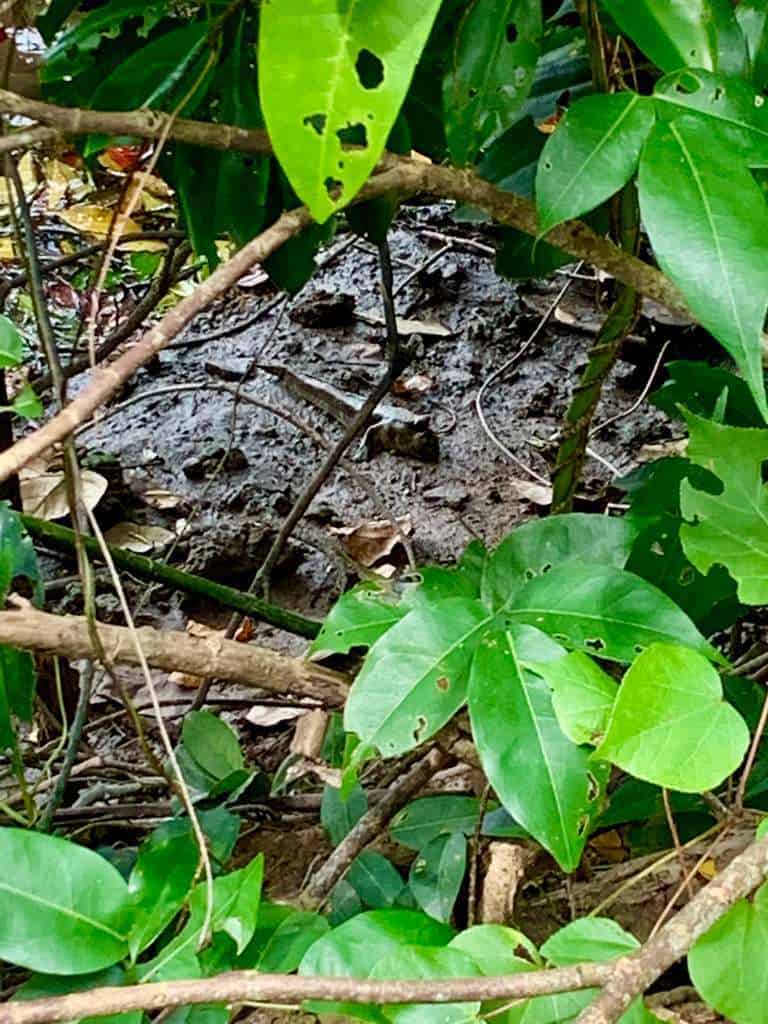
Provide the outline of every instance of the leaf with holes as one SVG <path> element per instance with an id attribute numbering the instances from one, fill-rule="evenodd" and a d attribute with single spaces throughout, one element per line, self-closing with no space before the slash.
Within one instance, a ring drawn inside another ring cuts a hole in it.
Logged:
<path id="1" fill-rule="evenodd" d="M 685 66 L 715 70 L 722 64 L 722 70 L 736 72 L 743 70 L 746 58 L 746 45 L 737 25 L 728 0 L 632 0 L 631 4 L 623 0 L 602 0 L 603 5 L 622 31 L 628 36 L 663 70 L 669 72 Z M 741 49 L 739 54 L 739 36 Z"/>
<path id="2" fill-rule="evenodd" d="M 652 100 L 634 93 L 624 92 L 611 95 L 597 95 L 581 99 L 570 107 L 565 117 L 547 141 L 538 164 L 536 180 L 536 194 L 539 217 L 539 231 L 542 236 L 562 221 L 578 217 L 596 207 L 623 187 L 635 172 L 643 144 L 654 122 L 654 108 Z"/>
<path id="3" fill-rule="evenodd" d="M 602 564 L 570 562 L 533 579 L 510 600 L 502 614 L 511 623 L 528 623 L 547 633 L 564 646 L 616 661 L 631 662 L 642 649 L 657 641 L 678 642 L 714 659 L 722 660 L 685 614 L 661 591 L 634 574 Z"/>
<path id="4" fill-rule="evenodd" d="M 555 566 L 561 567 L 572 561 L 597 563 L 622 569 L 631 551 L 637 530 L 623 519 L 575 513 L 564 515 L 553 515 L 544 519 L 531 521 L 516 529 L 504 539 L 487 559 L 482 580 L 482 600 L 494 610 L 501 610 L 519 590 L 531 580 L 548 572 Z"/>
<path id="5" fill-rule="evenodd" d="M 446 134 L 451 158 L 458 165 L 473 163 L 478 152 L 509 128 L 518 117 L 533 84 L 534 73 L 540 50 L 542 19 L 540 0 L 476 0 L 468 8 L 458 28 L 452 62 L 444 83 L 443 100 Z"/>
<path id="6" fill-rule="evenodd" d="M 617 683 L 584 652 L 574 651 L 561 658 L 544 662 L 526 662 L 525 666 L 543 678 L 552 691 L 552 702 L 560 727 L 573 743 L 595 745 L 604 732 L 617 692 Z"/>
<path id="7" fill-rule="evenodd" d="M 440 0 L 421 0 L 416 5 L 405 0 L 317 0 L 309 7 L 304 0 L 283 0 L 262 5 L 259 38 L 259 92 L 266 124 L 278 160 L 299 197 L 305 202 L 316 220 L 323 223 L 332 213 L 349 203 L 373 170 L 403 102 L 417 62 L 440 5 Z M 300 39 L 312 39 L 311 47 L 296 47 Z"/>
<path id="8" fill-rule="evenodd" d="M 571 742 L 562 731 L 553 710 L 549 688 L 543 680 L 523 670 L 518 647 L 519 630 L 487 632 L 473 660 L 468 696 L 473 735 L 486 776 L 509 813 L 551 853 L 566 872 L 577 868 L 588 834 L 591 822 L 600 813 L 609 767 L 590 760 L 588 751 Z"/>
<path id="9" fill-rule="evenodd" d="M 369 647 L 392 626 L 402 618 L 406 610 L 398 606 L 396 598 L 384 585 L 366 581 L 346 592 L 334 605 L 309 650 L 310 656 L 322 657 L 335 653 L 345 654 L 355 647 Z"/>
<path id="10" fill-rule="evenodd" d="M 734 358 L 746 380 L 762 414 L 768 418 L 762 363 L 762 332 L 768 298 L 768 264 L 763 257 L 768 228 L 768 212 L 763 194 L 746 167 L 733 160 L 733 151 L 739 140 L 724 125 L 714 125 L 711 118 L 683 115 L 668 124 L 658 122 L 649 135 L 640 162 L 639 185 L 641 213 L 656 256 L 663 270 L 680 288 L 694 314 Z"/>
<path id="11" fill-rule="evenodd" d="M 467 839 L 460 831 L 436 836 L 422 848 L 411 865 L 409 876 L 409 888 L 419 906 L 432 917 L 440 921 L 449 922 L 466 871 Z"/>
<path id="12" fill-rule="evenodd" d="M 695 987 L 707 1003 L 736 1024 L 763 1024 L 768 996 L 768 973 L 765 969 L 765 951 L 768 944 L 768 884 L 763 884 L 757 891 L 752 902 L 742 899 L 729 909 L 693 946 L 688 955 L 688 968 Z"/>
<path id="13" fill-rule="evenodd" d="M 768 602 L 768 490 L 763 483 L 762 466 L 768 455 L 768 430 L 726 426 L 686 413 L 689 435 L 687 455 L 692 462 L 715 474 L 722 483 L 721 493 L 712 494 L 693 486 L 690 480 L 682 480 L 680 488 L 681 511 L 690 522 L 681 525 L 680 536 L 686 555 L 701 573 L 705 573 L 714 565 L 723 565 L 737 582 L 739 599 L 748 604 L 764 604 Z"/>
<path id="14" fill-rule="evenodd" d="M 759 165 L 764 163 L 768 149 L 768 107 L 763 96 L 755 91 L 754 87 L 741 78 L 719 74 L 697 68 L 681 70 L 665 76 L 656 83 L 653 95 L 658 115 L 667 120 L 672 120 L 681 114 L 692 113 L 703 115 L 713 124 L 727 127 L 735 144 L 734 152 L 742 155 L 748 162 L 755 161 Z"/>
<path id="15" fill-rule="evenodd" d="M 417 607 L 386 632 L 372 647 L 350 691 L 344 714 L 345 728 L 359 736 L 363 745 L 377 747 L 385 757 L 405 753 L 430 737 L 448 721 L 464 702 L 471 658 L 490 615 L 479 601 L 466 598 L 451 598 L 435 605 Z"/>
<path id="16" fill-rule="evenodd" d="M 683 792 L 701 792 L 714 788 L 739 766 L 749 743 L 749 731 L 743 719 L 723 698 L 721 682 L 715 668 L 698 653 L 676 645 L 657 642 L 640 655 L 626 673 L 619 689 L 603 741 L 594 753 L 596 757 L 608 760 L 640 779 Z"/>

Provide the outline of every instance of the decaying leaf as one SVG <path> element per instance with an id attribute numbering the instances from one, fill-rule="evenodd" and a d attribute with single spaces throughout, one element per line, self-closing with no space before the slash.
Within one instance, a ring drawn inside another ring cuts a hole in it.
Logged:
<path id="1" fill-rule="evenodd" d="M 172 510 L 177 508 L 186 500 L 181 496 L 177 495 L 167 490 L 159 488 L 150 488 L 142 493 L 141 497 L 146 504 L 153 508 L 160 510 Z"/>
<path id="2" fill-rule="evenodd" d="M 423 373 L 417 373 L 405 378 L 398 378 L 394 383 L 392 389 L 394 393 L 409 397 L 419 396 L 427 393 L 433 389 L 435 385 L 434 378 L 427 374 Z"/>
<path id="3" fill-rule="evenodd" d="M 355 561 L 366 567 L 370 567 L 383 558 L 389 555 L 401 540 L 402 535 L 408 536 L 412 531 L 412 522 L 410 516 L 406 515 L 397 519 L 395 524 L 388 520 L 376 520 L 364 521 L 354 526 L 331 528 L 331 532 L 341 537 L 346 550 Z"/>
<path id="4" fill-rule="evenodd" d="M 422 320 L 397 317 L 396 321 L 398 334 L 405 337 L 417 334 L 434 337 L 449 337 L 455 332 L 436 320 Z M 367 323 L 375 325 L 383 325 L 385 321 L 383 314 L 374 308 L 356 313 L 357 318 Z"/>
<path id="5" fill-rule="evenodd" d="M 136 553 L 146 553 L 164 546 L 172 541 L 176 537 L 174 533 L 162 527 L 144 524 L 138 524 L 125 521 L 115 525 L 105 533 L 105 539 L 109 543 Z"/>
<path id="6" fill-rule="evenodd" d="M 552 488 L 548 485 L 541 484 L 531 481 L 515 478 L 510 481 L 510 488 L 512 496 L 522 500 L 526 500 L 542 507 L 547 507 L 551 505 L 552 499 Z"/>
<path id="7" fill-rule="evenodd" d="M 18 163 L 18 171 L 25 195 L 29 197 L 34 193 L 38 185 L 38 179 L 35 164 L 31 152 L 27 151 Z M 0 180 L 0 209 L 9 206 L 9 196 L 14 195 L 13 188 L 9 188 L 8 181 L 4 176 Z"/>
<path id="8" fill-rule="evenodd" d="M 22 505 L 24 513 L 48 520 L 54 520 L 65 517 L 69 511 L 63 470 L 54 471 L 40 468 L 40 461 L 35 465 L 31 464 L 19 472 Z M 90 511 L 96 506 L 107 490 L 108 482 L 102 475 L 90 470 L 83 470 L 81 474 L 82 496 L 86 506 Z"/>
<path id="9" fill-rule="evenodd" d="M 256 704 L 246 713 L 246 719 L 250 724 L 259 728 L 270 728 L 280 724 L 300 717 L 306 713 L 305 709 L 293 707 L 284 707 Z"/>
<path id="10" fill-rule="evenodd" d="M 642 445 L 637 453 L 637 459 L 641 462 L 647 462 L 666 457 L 675 456 L 681 456 L 685 455 L 688 442 L 687 438 L 674 439 L 656 443 Z"/>

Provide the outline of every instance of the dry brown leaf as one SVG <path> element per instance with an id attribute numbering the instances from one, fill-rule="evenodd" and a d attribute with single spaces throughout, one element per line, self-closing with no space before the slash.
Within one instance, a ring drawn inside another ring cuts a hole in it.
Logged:
<path id="1" fill-rule="evenodd" d="M 281 707 L 261 705 L 254 705 L 246 715 L 246 719 L 250 724 L 260 728 L 269 728 L 300 717 L 306 714 L 305 708 Z"/>
<path id="2" fill-rule="evenodd" d="M 108 236 L 114 213 L 113 209 L 93 203 L 86 203 L 69 207 L 68 209 L 58 211 L 57 216 L 65 223 L 79 231 L 104 239 Z M 122 223 L 121 237 L 140 231 L 139 225 L 129 218 Z"/>
<path id="3" fill-rule="evenodd" d="M 628 859 L 628 852 L 620 834 L 616 830 L 612 829 L 598 834 L 591 838 L 589 842 L 590 847 L 600 853 L 602 859 L 609 863 L 620 863 Z"/>
<path id="4" fill-rule="evenodd" d="M 435 379 L 426 373 L 417 373 L 405 378 L 399 378 L 394 382 L 392 390 L 396 394 L 407 396 L 419 396 L 427 393 L 433 389 L 435 385 Z"/>
<path id="5" fill-rule="evenodd" d="M 168 680 L 175 685 L 185 689 L 197 689 L 201 684 L 203 677 L 184 672 L 174 671 L 168 675 Z"/>
<path id="6" fill-rule="evenodd" d="M 38 185 L 38 179 L 34 161 L 30 151 L 27 151 L 17 165 L 19 174 L 25 195 L 29 197 L 34 193 Z M 13 190 L 9 189 L 8 180 L 3 176 L 0 180 L 0 208 L 8 207 L 9 203 L 9 195 L 14 195 Z"/>
<path id="7" fill-rule="evenodd" d="M 550 486 L 522 479 L 514 478 L 510 481 L 510 489 L 513 496 L 519 499 L 529 501 L 539 506 L 544 507 L 551 505 L 552 499 L 552 489 Z"/>
<path id="8" fill-rule="evenodd" d="M 21 496 L 23 511 L 27 514 L 48 520 L 63 518 L 69 511 L 66 492 L 64 472 L 35 471 L 29 467 L 19 472 Z M 108 483 L 104 477 L 90 470 L 83 470 L 80 475 L 81 479 L 83 501 L 88 509 L 92 510 L 102 498 L 107 489 Z"/>
<path id="9" fill-rule="evenodd" d="M 450 337 L 454 332 L 446 326 L 435 320 L 421 320 L 396 317 L 396 322 L 398 334 L 405 337 L 417 334 L 435 337 Z M 382 313 L 374 309 L 355 313 L 360 320 L 375 325 L 384 324 L 385 320 Z"/>
<path id="10" fill-rule="evenodd" d="M 240 625 L 234 634 L 233 638 L 236 642 L 247 643 L 252 639 L 255 633 L 255 623 L 249 616 L 245 616 Z"/>
<path id="11" fill-rule="evenodd" d="M 109 529 L 105 534 L 105 539 L 111 544 L 139 554 L 150 552 L 171 542 L 175 537 L 174 533 L 162 527 L 144 524 L 138 524 L 125 521 L 117 524 Z"/>
<path id="12" fill-rule="evenodd" d="M 193 619 L 188 619 L 185 629 L 188 634 L 194 637 L 202 638 L 223 637 L 225 631 L 214 628 Z"/>
<path id="13" fill-rule="evenodd" d="M 328 723 L 328 713 L 318 708 L 304 714 L 298 719 L 293 737 L 290 746 L 290 752 L 314 760 L 319 760 Z"/>
<path id="14" fill-rule="evenodd" d="M 411 516 L 407 515 L 396 520 L 396 525 L 388 520 L 376 520 L 364 521 L 354 526 L 350 526 L 331 528 L 331 532 L 341 537 L 345 548 L 351 557 L 363 566 L 368 567 L 391 553 L 397 544 L 401 542 L 401 535 L 410 535 L 412 528 Z"/>
<path id="15" fill-rule="evenodd" d="M 75 169 L 68 164 L 56 158 L 45 160 L 43 166 L 43 172 L 47 188 L 46 197 L 47 210 L 53 210 L 61 204 L 72 182 L 79 177 Z"/>
<path id="16" fill-rule="evenodd" d="M 647 462 L 664 457 L 671 456 L 681 456 L 685 455 L 688 442 L 687 438 L 681 438 L 650 444 L 642 445 L 637 453 L 637 459 L 641 462 Z"/>

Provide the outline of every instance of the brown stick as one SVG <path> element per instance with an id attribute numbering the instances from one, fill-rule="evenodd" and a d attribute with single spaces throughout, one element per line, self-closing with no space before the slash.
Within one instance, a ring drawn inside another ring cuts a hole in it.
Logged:
<path id="1" fill-rule="evenodd" d="M 227 973 L 206 979 L 99 988 L 86 992 L 4 1004 L 0 1009 L 0 1024 L 47 1024 L 110 1014 L 216 1002 L 226 1003 L 263 1002 L 291 1004 L 310 999 L 371 1003 L 440 1003 L 498 999 L 524 999 L 547 994 L 604 986 L 602 995 L 580 1015 L 579 1024 L 607 1024 L 616 1020 L 633 999 L 673 963 L 687 953 L 694 941 L 718 920 L 737 900 L 746 896 L 768 875 L 768 837 L 762 838 L 737 857 L 651 940 L 635 954 L 600 963 L 582 963 L 562 968 L 507 975 L 444 980 L 410 981 L 375 981 L 336 977 L 301 977 L 244 971 Z"/>
<path id="2" fill-rule="evenodd" d="M 148 662 L 151 667 L 167 671 L 182 671 L 203 677 L 210 675 L 277 693 L 310 697 L 334 707 L 343 706 L 349 687 L 349 680 L 342 674 L 312 663 L 271 650 L 218 637 L 195 637 L 179 631 L 162 631 L 149 627 L 141 627 L 137 631 Z M 70 659 L 95 657 L 86 619 L 82 617 L 51 615 L 27 605 L 19 610 L 0 611 L 0 643 L 40 653 L 64 655 Z M 99 623 L 96 627 L 106 656 L 111 663 L 138 664 L 136 650 L 127 628 Z"/>
<path id="3" fill-rule="evenodd" d="M 637 996 L 643 992 L 666 970 L 685 955 L 697 939 L 719 920 L 730 907 L 761 884 L 768 873 L 768 836 L 752 844 L 705 887 L 680 911 L 634 954 L 613 962 L 613 971 L 597 998 L 579 1015 L 577 1024 L 614 1024 Z"/>
<path id="4" fill-rule="evenodd" d="M 301 900 L 304 906 L 312 908 L 320 905 L 360 852 L 378 836 L 394 816 L 415 794 L 419 792 L 448 759 L 448 752 L 436 747 L 419 760 L 389 791 L 385 797 L 365 813 L 338 846 L 320 870 L 314 875 Z"/>

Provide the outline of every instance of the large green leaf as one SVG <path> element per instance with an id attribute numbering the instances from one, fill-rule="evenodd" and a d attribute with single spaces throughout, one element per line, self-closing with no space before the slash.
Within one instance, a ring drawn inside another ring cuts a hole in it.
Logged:
<path id="1" fill-rule="evenodd" d="M 19 365 L 23 357 L 23 340 L 18 330 L 12 321 L 5 315 L 0 315 L 0 368 L 6 368 Z"/>
<path id="2" fill-rule="evenodd" d="M 531 581 L 513 597 L 503 614 L 509 622 L 530 624 L 548 633 L 558 642 L 568 647 L 612 660 L 629 662 L 648 645 L 658 641 L 679 642 L 715 659 L 718 655 L 683 612 L 660 590 L 631 573 L 605 565 L 570 562 Z"/>
<path id="3" fill-rule="evenodd" d="M 736 9 L 736 17 L 746 40 L 748 52 L 752 67 L 752 80 L 757 90 L 762 90 L 768 83 L 768 10 L 763 0 L 741 0 Z"/>
<path id="4" fill-rule="evenodd" d="M 728 0 L 608 0 L 602 0 L 602 4 L 621 29 L 663 70 L 669 72 L 685 66 L 715 70 L 739 71 L 743 69 L 746 56 L 746 45 L 741 35 L 741 54 L 738 50 L 740 35 Z"/>
<path id="5" fill-rule="evenodd" d="M 386 756 L 401 754 L 427 739 L 446 723 L 464 702 L 471 658 L 488 619 L 488 612 L 479 601 L 465 598 L 451 598 L 432 606 L 419 606 L 388 630 L 372 647 L 348 697 L 344 714 L 345 729 L 357 733 L 364 745 L 375 746 Z"/>
<path id="6" fill-rule="evenodd" d="M 110 863 L 94 852 L 59 838 L 12 828 L 1 828 L 0 833 L 0 957 L 10 963 L 51 974 L 80 974 L 99 970 L 120 961 L 129 952 L 126 937 L 128 889 L 124 879 Z"/>
<path id="7" fill-rule="evenodd" d="M 448 926 L 436 921 L 419 911 L 405 910 L 375 910 L 358 914 L 315 942 L 306 953 L 299 967 L 299 975 L 367 978 L 376 964 L 389 955 L 396 954 L 410 944 L 422 946 L 444 946 L 450 941 L 454 933 Z M 377 1022 L 386 1019 L 376 1008 L 340 1003 L 315 1002 L 308 1005 L 314 1012 L 346 1014 Z"/>
<path id="8" fill-rule="evenodd" d="M 382 584 L 365 582 L 344 593 L 332 608 L 310 648 L 310 655 L 324 656 L 334 653 L 346 654 L 354 647 L 369 647 L 404 615 L 406 610 L 398 605 L 396 596 Z"/>
<path id="9" fill-rule="evenodd" d="M 466 867 L 467 839 L 460 831 L 449 834 L 438 835 L 423 847 L 411 865 L 409 876 L 409 887 L 418 905 L 433 918 L 448 923 L 464 878 Z"/>
<path id="10" fill-rule="evenodd" d="M 680 535 L 686 555 L 703 574 L 714 565 L 723 565 L 737 582 L 739 600 L 749 604 L 764 604 L 768 602 L 768 491 L 762 481 L 762 464 L 768 456 L 768 430 L 725 426 L 688 413 L 686 417 L 689 430 L 688 456 L 696 464 L 714 473 L 722 483 L 722 493 L 712 494 L 694 487 L 689 480 L 682 480 L 680 488 L 681 511 L 690 522 L 682 525 Z"/>
<path id="11" fill-rule="evenodd" d="M 656 256 L 663 270 L 679 286 L 695 316 L 731 354 L 749 385 L 760 411 L 768 418 L 762 367 L 762 332 L 768 298 L 768 263 L 763 257 L 768 228 L 768 213 L 764 197 L 746 166 L 732 160 L 734 146 L 738 144 L 725 125 L 715 125 L 711 118 L 683 115 L 668 124 L 657 123 L 649 135 L 640 162 L 639 183 L 641 212 Z"/>
<path id="12" fill-rule="evenodd" d="M 742 899 L 727 911 L 694 945 L 688 955 L 688 968 L 696 989 L 707 1003 L 728 1019 L 738 1024 L 764 1024 L 768 999 L 768 973 L 765 969 L 765 951 L 768 946 L 768 883 L 759 888 L 752 902 Z"/>
<path id="13" fill-rule="evenodd" d="M 574 651 L 562 657 L 541 663 L 535 662 L 526 665 L 544 679 L 552 691 L 552 702 L 560 727 L 568 738 L 574 743 L 595 745 L 604 732 L 617 692 L 617 683 L 584 652 Z"/>
<path id="14" fill-rule="evenodd" d="M 532 86 L 535 67 L 539 55 L 542 21 L 540 0 L 474 0 L 467 10 L 458 28 L 452 62 L 444 83 L 443 101 L 449 150 L 454 163 L 461 165 L 473 162 L 479 150 L 503 133 L 517 118 Z"/>
<path id="15" fill-rule="evenodd" d="M 496 924 L 485 924 L 470 927 L 459 933 L 449 944 L 449 948 L 457 949 L 469 954 L 485 975 L 497 975 L 517 973 L 534 969 L 534 963 L 519 956 L 518 951 L 525 948 L 533 958 L 538 959 L 538 954 L 535 947 L 528 938 L 516 929 Z"/>
<path id="16" fill-rule="evenodd" d="M 589 762 L 589 752 L 570 741 L 561 730 L 553 710 L 550 692 L 543 680 L 523 670 L 514 630 L 487 632 L 473 662 L 469 690 L 469 708 L 474 738 L 486 776 L 509 813 L 554 856 L 565 871 L 572 871 L 578 865 L 588 834 L 591 820 L 599 814 L 608 772 L 607 766 Z"/>
<path id="17" fill-rule="evenodd" d="M 191 832 L 179 833 L 161 827 L 145 841 L 140 848 L 136 863 L 129 878 L 129 890 L 131 898 L 132 925 L 129 937 L 130 952 L 133 959 L 153 941 L 181 909 L 191 889 L 199 863 L 199 850 Z"/>
<path id="18" fill-rule="evenodd" d="M 0 748 L 7 749 L 14 745 L 15 731 L 12 715 L 25 721 L 31 721 L 36 684 L 36 674 L 34 660 L 31 653 L 0 644 Z"/>
<path id="19" fill-rule="evenodd" d="M 665 76 L 657 82 L 654 91 L 654 98 L 659 116 L 674 120 L 679 114 L 697 112 L 732 131 L 730 137 L 735 143 L 730 156 L 741 154 L 747 161 L 763 167 L 768 155 L 768 107 L 763 98 L 745 79 L 698 69 L 686 69 Z"/>
<path id="20" fill-rule="evenodd" d="M 208 711 L 193 711 L 185 716 L 182 731 L 182 740 L 184 748 L 202 770 L 217 780 L 223 779 L 232 773 L 243 768 L 244 760 L 237 736 L 231 727 L 220 718 Z"/>
<path id="21" fill-rule="evenodd" d="M 11 583 L 18 577 L 24 577 L 33 585 L 35 604 L 42 603 L 43 590 L 36 554 L 31 538 L 24 531 L 19 514 L 11 508 L 7 501 L 0 501 L 0 600 L 4 603 Z"/>
<path id="22" fill-rule="evenodd" d="M 190 86 L 194 85 L 206 59 L 208 28 L 206 22 L 201 21 L 164 33 L 140 48 L 116 67 L 100 86 L 93 97 L 92 106 L 102 109 L 132 109 L 137 106 L 161 107 L 172 97 L 183 97 Z"/>
<path id="23" fill-rule="evenodd" d="M 616 922 L 609 918 L 590 917 L 576 920 L 559 929 L 541 947 L 540 952 L 553 966 L 564 967 L 586 961 L 599 962 L 616 958 L 632 952 L 638 948 L 640 944 L 636 938 L 627 932 Z"/>
<path id="24" fill-rule="evenodd" d="M 370 976 L 377 979 L 427 979 L 462 978 L 481 975 L 481 971 L 472 958 L 465 953 L 453 948 L 415 946 L 403 948 L 385 957 L 376 964 Z M 382 1007 L 383 1014 L 391 1024 L 467 1024 L 475 1019 L 480 1007 L 480 1002 L 465 1003 L 423 1004 L 408 1005 L 386 1004 Z"/>
<path id="25" fill-rule="evenodd" d="M 311 945 L 321 937 L 329 932 L 330 927 L 325 917 L 317 913 L 296 910 L 287 905 L 262 903 L 259 910 L 258 925 L 251 941 L 237 962 L 237 969 L 257 969 L 264 973 L 290 973 L 297 969 L 303 957 Z"/>
<path id="26" fill-rule="evenodd" d="M 725 406 L 722 412 L 722 422 L 730 426 L 764 427 L 764 421 L 743 379 L 721 366 L 712 366 L 707 362 L 685 359 L 665 363 L 667 378 L 661 387 L 650 396 L 650 402 L 663 411 L 672 419 L 684 419 L 681 408 L 711 420 L 725 392 Z"/>
<path id="27" fill-rule="evenodd" d="M 262 6 L 259 39 L 259 91 L 267 127 L 276 155 L 297 194 L 308 206 L 314 218 L 322 223 L 336 210 L 349 203 L 374 168 L 403 101 L 416 64 L 438 10 L 441 0 L 316 0 L 310 6 L 303 0 L 283 0 Z M 297 46 L 297 40 L 310 40 L 311 46 Z M 347 141 L 357 148 L 345 147 Z"/>
<path id="28" fill-rule="evenodd" d="M 700 792 L 714 788 L 739 766 L 749 744 L 749 731 L 743 719 L 723 698 L 721 682 L 716 671 L 706 659 L 695 652 L 676 645 L 659 643 L 652 646 L 638 657 L 625 675 L 619 690 L 603 741 L 594 756 L 609 760 L 634 776 L 667 788 L 688 792 Z"/>
<path id="29" fill-rule="evenodd" d="M 404 880 L 392 863 L 380 853 L 374 850 L 365 850 L 355 858 L 344 876 L 344 881 L 353 887 L 360 899 L 362 905 L 371 909 L 382 909 L 390 907 L 398 900 L 405 886 Z"/>
<path id="30" fill-rule="evenodd" d="M 636 533 L 635 528 L 623 519 L 576 513 L 530 521 L 517 529 L 504 539 L 486 560 L 482 582 L 482 600 L 494 610 L 502 609 L 521 588 L 531 580 L 572 561 L 598 563 L 622 568 L 629 556 Z"/>
<path id="31" fill-rule="evenodd" d="M 643 144 L 654 122 L 654 109 L 652 101 L 635 93 L 626 92 L 610 95 L 597 95 L 583 98 L 570 107 L 564 119 L 549 138 L 541 155 L 536 176 L 536 194 L 539 217 L 539 232 L 543 235 L 563 221 L 578 217 L 596 207 L 623 187 L 635 171 Z"/>

